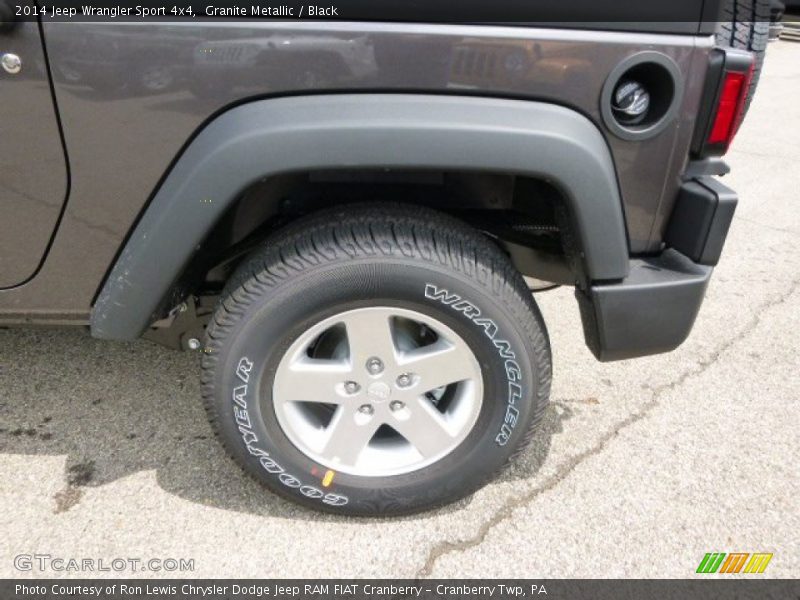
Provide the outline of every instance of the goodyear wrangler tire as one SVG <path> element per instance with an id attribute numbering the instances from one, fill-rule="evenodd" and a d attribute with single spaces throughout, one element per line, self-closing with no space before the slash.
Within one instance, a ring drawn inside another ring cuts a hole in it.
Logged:
<path id="1" fill-rule="evenodd" d="M 277 234 L 245 261 L 231 280 L 209 326 L 203 363 L 203 395 L 212 424 L 229 453 L 251 475 L 278 494 L 316 509 L 354 515 L 403 514 L 432 508 L 464 497 L 487 483 L 525 446 L 547 405 L 551 373 L 550 347 L 543 320 L 523 280 L 505 255 L 482 235 L 453 218 L 426 210 L 395 205 L 353 205 L 307 217 Z"/>

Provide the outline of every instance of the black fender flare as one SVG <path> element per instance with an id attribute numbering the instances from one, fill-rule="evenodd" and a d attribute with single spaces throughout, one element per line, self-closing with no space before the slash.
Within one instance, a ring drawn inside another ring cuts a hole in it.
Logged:
<path id="1" fill-rule="evenodd" d="M 596 125 L 578 112 L 558 105 L 531 101 L 465 96 L 400 94 L 336 94 L 265 99 L 234 107 L 212 120 L 185 149 L 155 194 L 125 245 L 97 297 L 91 316 L 91 335 L 102 339 L 133 340 L 145 331 L 164 298 L 212 227 L 245 187 L 267 176 L 299 170 L 350 168 L 421 168 L 496 171 L 543 178 L 555 185 L 565 196 L 571 228 L 581 252 L 585 276 L 592 280 L 622 280 L 629 272 L 627 236 L 614 166 L 607 144 Z"/>

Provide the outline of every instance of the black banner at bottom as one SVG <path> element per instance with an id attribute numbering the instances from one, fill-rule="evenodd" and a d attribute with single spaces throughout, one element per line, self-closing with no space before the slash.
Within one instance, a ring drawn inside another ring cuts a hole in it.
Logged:
<path id="1" fill-rule="evenodd" d="M 572 600 L 679 599 L 792 599 L 800 598 L 800 581 L 732 578 L 718 578 L 707 580 L 596 580 L 536 579 L 406 580 L 397 579 L 365 580 L 245 580 L 223 579 L 216 580 L 76 579 L 0 580 L 0 598 L 7 600 L 69 599 L 74 600 L 132 600 L 139 599 L 162 600 L 245 600 L 264 599 L 289 600 L 515 600 L 521 598 L 560 598 Z"/>

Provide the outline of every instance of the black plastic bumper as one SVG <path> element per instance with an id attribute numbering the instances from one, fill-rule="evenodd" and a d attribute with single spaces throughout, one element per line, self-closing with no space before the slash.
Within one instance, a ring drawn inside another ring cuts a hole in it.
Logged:
<path id="1" fill-rule="evenodd" d="M 713 266 L 718 262 L 738 200 L 735 192 L 717 180 L 710 177 L 698 177 L 683 184 L 671 217 L 665 236 L 666 245 L 679 251 L 699 264 Z"/>
<path id="2" fill-rule="evenodd" d="M 588 293 L 576 291 L 580 306 L 586 343 L 600 361 L 619 360 L 670 351 L 679 346 L 688 336 L 699 310 L 713 268 L 697 264 L 672 248 L 658 257 L 632 260 L 630 274 L 622 283 L 592 286 Z"/>
<path id="3" fill-rule="evenodd" d="M 685 183 L 673 213 L 666 238 L 669 247 L 658 256 L 631 259 L 629 276 L 619 283 L 594 283 L 587 291 L 575 289 L 581 311 L 586 344 L 600 361 L 620 360 L 671 351 L 676 348 L 688 337 L 700 308 L 713 268 L 719 258 L 737 201 L 735 193 L 715 180 L 708 178 L 699 178 Z"/>

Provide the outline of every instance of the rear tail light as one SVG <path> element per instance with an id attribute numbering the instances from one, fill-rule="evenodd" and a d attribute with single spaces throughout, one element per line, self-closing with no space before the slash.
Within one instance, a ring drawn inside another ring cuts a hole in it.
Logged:
<path id="1" fill-rule="evenodd" d="M 726 72 L 724 76 L 721 94 L 717 105 L 717 110 L 710 133 L 707 140 L 708 145 L 724 144 L 727 151 L 738 129 L 752 77 L 752 67 L 747 73 Z"/>
<path id="2" fill-rule="evenodd" d="M 741 123 L 745 106 L 753 75 L 754 59 L 752 53 L 730 49 L 728 50 L 716 50 L 712 56 L 703 102 L 704 106 L 699 116 L 698 126 L 693 143 L 693 150 L 702 158 L 724 155 L 728 150 Z"/>

